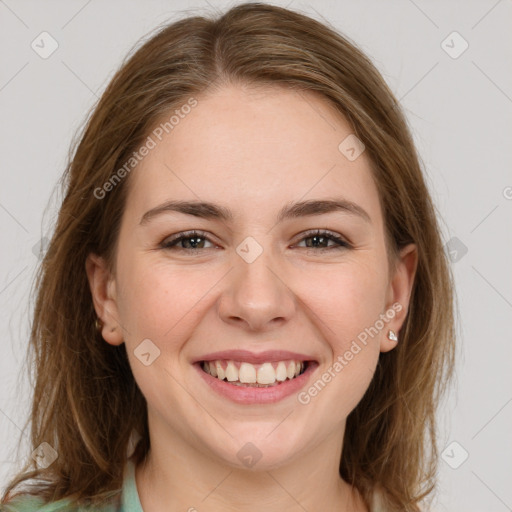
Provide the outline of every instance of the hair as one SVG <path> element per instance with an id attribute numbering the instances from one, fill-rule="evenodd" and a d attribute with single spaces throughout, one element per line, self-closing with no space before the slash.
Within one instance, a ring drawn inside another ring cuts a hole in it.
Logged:
<path id="1" fill-rule="evenodd" d="M 128 175 L 99 200 L 95 191 L 111 179 L 141 145 L 164 115 L 201 95 L 226 85 L 285 87 L 295 91 L 309 91 L 321 96 L 349 121 L 355 134 L 365 145 L 383 211 L 390 262 L 395 262 L 399 249 L 412 242 L 417 245 L 418 263 L 406 318 L 400 332 L 400 342 L 394 350 L 380 354 L 375 374 L 364 396 L 347 419 L 339 475 L 359 491 L 368 506 L 375 489 L 379 489 L 386 508 L 415 512 L 434 489 L 438 455 L 436 443 L 436 410 L 453 372 L 455 348 L 453 276 L 443 246 L 437 217 L 407 122 L 394 96 L 370 60 L 355 45 L 332 28 L 301 13 L 262 3 L 243 3 L 216 17 L 190 16 L 162 27 L 127 57 L 96 104 L 72 150 L 62 181 L 63 197 L 55 228 L 34 282 L 35 299 L 28 355 L 33 364 L 35 376 L 30 422 L 32 447 L 48 442 L 60 456 L 45 470 L 30 459 L 4 490 L 3 504 L 22 494 L 41 497 L 46 503 L 68 497 L 72 502 L 96 505 L 114 496 L 122 488 L 123 468 L 129 457 L 137 464 L 143 461 L 150 448 L 146 402 L 132 375 L 124 344 L 115 347 L 105 342 L 95 327 L 96 315 L 84 266 L 90 252 L 103 256 L 113 272 L 120 224 L 131 179 Z M 132 456 L 128 450 L 133 431 L 140 437 Z"/>

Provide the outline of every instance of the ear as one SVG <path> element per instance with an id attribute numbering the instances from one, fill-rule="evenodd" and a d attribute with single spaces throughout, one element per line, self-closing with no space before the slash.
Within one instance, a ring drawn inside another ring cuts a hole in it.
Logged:
<path id="1" fill-rule="evenodd" d="M 386 311 L 394 311 L 396 315 L 386 324 L 384 337 L 381 340 L 381 344 L 380 348 L 381 352 L 386 352 L 396 347 L 398 341 L 390 340 L 387 336 L 389 330 L 393 330 L 400 340 L 399 332 L 406 318 L 409 306 L 409 302 L 416 273 L 418 260 L 417 248 L 415 244 L 410 244 L 400 250 L 395 271 L 388 285 L 386 305 Z"/>
<path id="2" fill-rule="evenodd" d="M 98 316 L 102 323 L 102 336 L 110 345 L 119 345 L 123 343 L 123 338 L 116 298 L 116 285 L 115 280 L 109 271 L 106 261 L 103 258 L 91 253 L 86 260 L 86 271 L 93 300 L 94 307 Z"/>

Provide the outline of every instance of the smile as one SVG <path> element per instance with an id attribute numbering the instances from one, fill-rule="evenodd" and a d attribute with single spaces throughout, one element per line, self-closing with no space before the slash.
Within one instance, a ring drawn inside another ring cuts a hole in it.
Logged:
<path id="1" fill-rule="evenodd" d="M 294 379 L 303 373 L 307 367 L 307 361 L 289 360 L 274 362 L 265 362 L 261 364 L 253 364 L 248 362 L 229 360 L 217 360 L 213 361 L 202 361 L 201 366 L 202 370 L 218 380 L 226 381 L 234 385 L 248 387 L 269 387 L 276 386 L 283 382 Z"/>
<path id="2" fill-rule="evenodd" d="M 281 350 L 275 350 L 256 353 L 245 350 L 228 350 L 198 356 L 192 363 L 204 385 L 216 395 L 241 405 L 271 404 L 279 402 L 298 394 L 308 383 L 319 366 L 318 360 L 310 355 L 302 354 Z"/>

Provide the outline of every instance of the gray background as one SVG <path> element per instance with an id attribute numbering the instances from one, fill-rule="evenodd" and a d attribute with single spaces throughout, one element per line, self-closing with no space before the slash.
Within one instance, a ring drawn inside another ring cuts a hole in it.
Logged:
<path id="1" fill-rule="evenodd" d="M 441 410 L 440 451 L 446 448 L 440 469 L 440 487 L 434 510 L 501 512 L 512 509 L 512 371 L 512 271 L 511 258 L 512 182 L 510 141 L 512 129 L 512 0 L 449 1 L 403 0 L 391 1 L 318 1 L 308 3 L 290 0 L 273 3 L 295 9 L 331 24 L 358 44 L 372 58 L 405 109 L 426 169 L 428 181 L 442 220 L 444 239 L 451 249 L 459 303 L 459 347 L 456 383 Z M 15 448 L 28 411 L 31 390 L 23 365 L 29 324 L 30 288 L 38 260 L 37 249 L 56 216 L 59 198 L 54 189 L 64 168 L 72 136 L 130 48 L 157 25 L 180 18 L 180 10 L 203 15 L 238 3 L 215 1 L 30 1 L 0 0 L 0 40 L 2 51 L 0 71 L 1 155 L 0 221 L 2 241 L 0 260 L 0 320 L 1 338 L 0 381 L 0 487 L 20 464 Z M 59 45 L 53 54 L 44 60 L 30 46 L 43 30 L 49 32 Z M 456 58 L 465 45 L 453 32 L 457 31 L 470 46 Z M 28 450 L 27 435 L 23 447 Z"/>

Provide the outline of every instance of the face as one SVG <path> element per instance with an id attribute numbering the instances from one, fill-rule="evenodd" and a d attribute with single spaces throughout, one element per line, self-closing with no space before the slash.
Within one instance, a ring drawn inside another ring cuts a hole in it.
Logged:
<path id="1" fill-rule="evenodd" d="M 342 116 L 315 94 L 274 88 L 253 89 L 229 86 L 198 99 L 197 105 L 159 141 L 133 172 L 117 245 L 115 276 L 107 273 L 103 260 L 91 255 L 87 267 L 96 309 L 105 324 L 102 336 L 111 344 L 125 343 L 134 376 L 147 401 L 151 435 L 170 436 L 217 460 L 240 467 L 240 448 L 261 452 L 258 468 L 276 467 L 299 458 L 325 441 L 341 444 L 345 420 L 366 392 L 381 352 L 393 349 L 397 343 L 387 338 L 388 329 L 398 332 L 405 317 L 415 267 L 413 250 L 403 251 L 395 274 L 389 275 L 382 210 L 366 152 L 351 160 L 337 146 L 354 131 Z M 240 385 L 219 379 L 224 371 L 230 381 L 263 382 L 267 387 Z M 201 362 L 210 361 L 218 377 L 207 374 Z M 176 202 L 212 203 L 176 209 Z M 294 369 L 302 373 L 292 379 Z"/>

